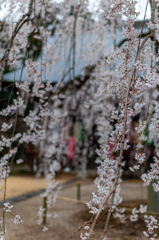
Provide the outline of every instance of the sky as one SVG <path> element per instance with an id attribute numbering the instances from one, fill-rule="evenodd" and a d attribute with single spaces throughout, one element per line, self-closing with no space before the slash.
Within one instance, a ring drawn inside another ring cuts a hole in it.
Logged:
<path id="1" fill-rule="evenodd" d="M 138 15 L 138 20 L 142 20 L 144 17 L 145 11 L 147 0 L 138 0 L 138 2 L 136 6 L 137 6 L 137 11 L 141 12 L 140 13 L 139 17 Z M 96 8 L 97 8 L 99 0 L 89 0 L 90 4 L 90 10 L 94 11 L 92 10 Z M 150 11 L 151 13 L 150 8 L 150 4 L 148 4 L 147 12 L 146 17 L 148 19 L 150 19 L 150 14 L 151 16 Z M 61 0 L 57 0 L 59 1 Z"/>
<path id="2" fill-rule="evenodd" d="M 137 11 L 141 12 L 140 13 L 139 18 L 141 20 L 144 18 L 145 10 L 147 2 L 147 0 L 139 0 L 137 6 Z M 150 19 L 151 13 L 150 6 L 150 2 L 148 5 L 146 17 L 148 19 Z"/>
<path id="3" fill-rule="evenodd" d="M 138 16 L 138 20 L 142 20 L 144 17 L 145 11 L 147 0 L 138 0 L 137 7 L 137 11 L 141 12 L 140 13 L 139 18 Z M 97 8 L 99 1 L 100 0 L 89 0 L 90 6 L 90 10 L 92 11 Z M 151 16 L 150 11 L 151 13 L 150 8 L 150 4 L 148 4 L 147 12 L 146 17 L 146 19 L 150 19 L 150 14 Z M 55 0 L 58 2 L 62 2 L 64 0 Z"/>
<path id="4" fill-rule="evenodd" d="M 141 12 L 140 13 L 139 18 L 138 16 L 138 20 L 142 20 L 144 17 L 145 10 L 146 6 L 147 0 L 138 0 L 137 7 L 137 11 Z M 90 11 L 92 11 L 97 8 L 98 5 L 100 0 L 89 0 L 90 6 Z M 4 11 L 3 6 L 1 6 L 0 11 L 0 19 L 2 19 L 5 13 L 5 9 Z M 146 17 L 148 19 L 150 19 L 150 4 L 148 4 L 147 12 Z M 64 0 L 54 0 L 57 2 L 61 2 Z"/>

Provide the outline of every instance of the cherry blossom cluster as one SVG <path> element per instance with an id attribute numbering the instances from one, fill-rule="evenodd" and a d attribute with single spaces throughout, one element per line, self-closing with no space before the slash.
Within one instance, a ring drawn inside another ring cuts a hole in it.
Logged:
<path id="1" fill-rule="evenodd" d="M 145 215 L 145 222 L 147 225 L 147 231 L 145 231 L 143 232 L 145 236 L 151 238 L 149 239 L 154 240 L 157 236 L 156 232 L 155 234 L 155 229 L 159 228 L 158 227 L 158 221 L 155 216 L 149 216 Z"/>
<path id="2" fill-rule="evenodd" d="M 13 209 L 13 204 L 12 206 L 9 202 L 5 202 L 7 203 L 4 203 L 4 210 L 7 212 L 11 212 L 12 207 Z"/>
<path id="3" fill-rule="evenodd" d="M 97 161 L 101 164 L 98 168 L 99 176 L 96 181 L 98 191 L 93 194 L 93 199 L 88 204 L 92 213 L 97 214 L 100 207 L 115 185 L 116 191 L 107 201 L 103 209 L 109 206 L 113 209 L 121 201 L 119 196 L 115 199 L 115 194 L 119 193 L 121 170 L 120 170 L 123 152 L 129 148 L 129 139 L 126 139 L 130 131 L 131 131 L 130 126 L 134 117 L 149 108 L 148 115 L 144 115 L 139 120 L 138 125 L 134 130 L 135 134 L 138 135 L 138 144 L 134 159 L 137 163 L 130 169 L 134 171 L 140 169 L 140 165 L 143 165 L 146 159 L 146 154 L 140 146 L 147 140 L 145 133 L 149 123 L 150 138 L 156 142 L 154 146 L 158 147 L 157 141 L 158 123 L 158 110 L 154 105 L 155 93 L 149 101 L 148 97 L 150 92 L 158 86 L 159 75 L 157 69 L 157 55 L 154 54 L 149 47 L 151 43 L 150 39 L 145 40 L 145 46 L 143 41 L 138 39 L 139 33 L 134 26 L 135 20 L 138 14 L 135 10 L 136 1 L 126 1 L 122 2 L 116 1 L 105 1 L 102 6 L 106 7 L 105 8 L 101 15 L 103 16 L 107 15 L 112 23 L 115 18 L 117 23 L 118 15 L 122 14 L 127 18 L 124 24 L 127 25 L 123 27 L 123 35 L 127 40 L 122 48 L 118 49 L 116 45 L 109 55 L 106 63 L 101 60 L 106 59 L 102 55 L 96 64 L 96 70 L 94 75 L 99 84 L 97 99 L 98 99 L 97 108 L 100 104 L 100 108 L 103 109 L 103 116 L 98 120 L 100 140 L 101 149 L 97 151 L 99 157 Z M 142 174 L 142 179 L 148 184 L 154 179 L 158 179 L 158 157 L 155 157 L 150 170 L 147 174 Z M 118 107 L 114 108 L 112 106 L 112 114 L 109 110 L 105 115 L 104 109 L 107 107 L 104 103 L 104 98 L 107 99 L 107 104 L 113 99 L 119 99 L 115 102 Z M 134 209 L 131 216 L 130 220 L 133 221 L 137 220 L 137 217 L 140 210 Z M 151 30 L 158 29 L 157 21 L 154 22 L 155 28 L 151 22 L 148 25 Z M 114 216 L 119 216 L 119 218 L 124 219 L 124 215 L 120 214 L 116 211 Z M 90 239 L 90 235 L 87 236 L 81 235 L 81 239 Z M 152 184 L 157 192 L 158 187 L 158 183 Z M 114 130 L 111 129 L 110 121 L 114 123 Z M 152 60 L 145 61 L 149 55 Z M 108 65 L 112 71 L 102 69 L 108 69 Z M 101 101 L 98 106 L 100 96 Z M 104 139 L 104 134 L 108 137 Z M 107 117 L 110 113 L 110 119 Z M 109 126 L 109 128 L 103 128 Z M 134 64 L 135 57 L 136 59 Z"/>
<path id="4" fill-rule="evenodd" d="M 0 78 L 2 78 L 7 65 L 10 69 L 21 68 L 20 78 L 14 85 L 17 89 L 17 96 L 15 100 L 0 112 L 2 120 L 1 128 L 0 150 L 8 149 L 0 160 L 0 180 L 6 180 L 10 171 L 10 166 L 20 144 L 32 144 L 39 149 L 38 157 L 40 161 L 37 171 L 37 176 L 45 175 L 46 188 L 42 196 L 47 198 L 47 216 L 52 216 L 51 209 L 54 205 L 59 189 L 59 184 L 55 179 L 56 172 L 60 170 L 61 166 L 59 162 L 60 156 L 63 165 L 68 153 L 69 130 L 77 132 L 73 166 L 80 171 L 82 177 L 86 176 L 86 170 L 88 162 L 94 155 L 96 147 L 98 170 L 98 176 L 95 182 L 97 189 L 88 205 L 90 212 L 97 215 L 102 205 L 102 210 L 107 209 L 123 222 L 125 221 L 124 210 L 118 207 L 122 200 L 120 193 L 123 169 L 125 165 L 123 159 L 124 151 L 130 150 L 130 136 L 132 132 L 138 136 L 138 146 L 133 158 L 135 163 L 129 168 L 133 171 L 140 170 L 147 158 L 143 145 L 148 140 L 144 132 L 149 128 L 149 138 L 155 142 L 156 154 L 148 172 L 141 175 L 143 181 L 148 184 L 154 179 L 158 180 L 153 185 L 155 191 L 159 191 L 158 167 L 159 163 L 158 142 L 158 119 L 159 105 L 157 101 L 159 80 L 158 67 L 159 58 L 155 51 L 153 40 L 159 39 L 159 23 L 156 16 L 147 24 L 151 34 L 142 40 L 142 27 L 140 33 L 135 27 L 135 22 L 139 14 L 136 10 L 137 1 L 131 0 L 100 0 L 97 9 L 90 17 L 88 1 L 82 0 L 65 0 L 60 3 L 50 0 L 28 0 L 25 5 L 23 0 L 7 1 L 7 10 L 5 16 L 7 20 L 6 28 L 2 29 L 2 42 L 0 46 Z M 158 227 L 155 217 L 146 218 L 148 230 L 145 235 L 155 239 L 154 229 Z M 48 79 L 58 62 L 62 63 L 58 71 L 62 81 L 53 85 Z M 75 79 L 78 56 L 86 63 L 80 79 Z M 138 214 L 146 211 L 146 207 L 140 205 L 140 209 L 134 208 L 130 217 L 131 222 L 137 220 Z M 39 57 L 35 46 L 30 50 L 32 46 L 31 38 L 41 44 L 41 51 Z M 42 223 L 46 209 L 40 207 L 38 214 L 39 218 L 38 224 Z M 16 131 L 18 127 L 17 121 L 20 116 L 25 127 L 22 131 Z M 13 223 L 18 224 L 23 222 L 18 214 L 13 217 Z M 131 126 L 134 118 L 140 116 L 137 125 L 132 131 Z M 3 210 L 7 212 L 11 209 L 11 205 L 5 201 Z M 118 36 L 122 32 L 120 37 L 125 39 L 121 47 L 118 47 Z M 90 239 L 89 231 L 81 235 L 82 240 Z M 69 75 L 71 83 L 64 85 L 64 79 Z M 93 145 L 94 140 L 93 135 L 98 138 L 98 147 Z M 27 113 L 27 107 L 31 103 L 32 109 Z M 24 159 L 18 158 L 17 164 L 21 163 Z M 48 231 L 47 227 L 43 227 L 43 232 Z M 69 48 L 69 57 L 65 54 Z M 1 6 L 6 2 L 0 0 Z M 17 143 L 17 149 L 12 146 Z M 89 230 L 88 226 L 84 229 Z M 56 131 L 58 126 L 60 130 Z M 85 134 L 81 135 L 83 130 Z"/>

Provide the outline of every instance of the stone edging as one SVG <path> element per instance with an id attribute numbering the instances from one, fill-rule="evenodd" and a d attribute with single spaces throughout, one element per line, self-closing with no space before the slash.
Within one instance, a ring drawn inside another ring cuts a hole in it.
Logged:
<path id="1" fill-rule="evenodd" d="M 40 190 L 39 190 L 27 193 L 21 195 L 6 199 L 5 203 L 6 202 L 9 202 L 11 204 L 15 202 L 17 202 L 25 200 L 29 198 L 40 194 L 44 192 L 45 190 L 46 189 L 42 189 Z M 69 180 L 61 184 L 61 186 L 62 188 L 79 180 L 79 178 L 75 178 L 70 180 Z M 3 201 L 0 201 L 0 207 L 3 207 Z"/>

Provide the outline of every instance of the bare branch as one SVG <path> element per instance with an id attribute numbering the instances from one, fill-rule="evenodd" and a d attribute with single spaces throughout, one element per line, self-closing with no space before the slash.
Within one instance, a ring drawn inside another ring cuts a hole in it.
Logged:
<path id="1" fill-rule="evenodd" d="M 89 240 L 91 236 L 93 230 L 97 220 L 98 219 L 103 207 L 111 195 L 115 192 L 115 188 L 112 190 L 111 190 L 101 205 L 97 214 L 94 220 L 91 228 L 89 232 L 88 239 Z"/>

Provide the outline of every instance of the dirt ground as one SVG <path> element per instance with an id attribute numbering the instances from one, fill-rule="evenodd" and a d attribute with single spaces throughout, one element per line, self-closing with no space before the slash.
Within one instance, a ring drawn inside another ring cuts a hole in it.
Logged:
<path id="1" fill-rule="evenodd" d="M 80 234 L 83 230 L 79 231 L 81 226 L 82 226 L 91 219 L 92 216 L 89 214 L 88 209 L 85 202 L 90 200 L 92 195 L 91 193 L 96 190 L 92 181 L 89 180 L 81 185 L 81 203 L 77 202 L 77 184 L 73 184 L 66 187 L 62 189 L 56 201 L 54 209 L 54 213 L 57 213 L 57 217 L 55 219 L 54 217 L 47 219 L 47 223 L 48 231 L 44 232 L 42 231 L 43 227 L 36 224 L 37 218 L 37 212 L 39 208 L 42 204 L 42 199 L 39 195 L 14 204 L 13 208 L 12 213 L 20 215 L 23 221 L 23 223 L 19 225 L 15 225 L 11 220 L 12 217 L 10 213 L 6 213 L 6 226 L 7 232 L 4 239 L 7 240 L 52 240 L 67 240 L 71 239 L 75 240 L 80 239 Z M 143 230 L 146 230 L 144 222 L 142 216 L 137 223 L 133 223 L 128 220 L 123 224 L 118 221 L 118 219 L 111 219 L 107 235 L 107 240 L 144 240 L 148 239 L 143 236 Z M 141 181 L 124 181 L 122 185 L 122 189 L 121 194 L 124 200 L 123 205 L 128 208 L 131 208 L 138 205 L 140 203 L 145 203 L 147 198 L 147 192 L 145 187 L 142 187 Z M 105 223 L 105 217 L 103 217 L 94 230 L 94 234 L 90 240 L 100 240 L 101 233 Z M 127 219 L 129 218 L 130 213 L 125 214 Z"/>
<path id="2" fill-rule="evenodd" d="M 6 198 L 9 198 L 13 197 L 27 193 L 35 191 L 42 189 L 44 189 L 45 185 L 45 183 L 44 178 L 37 178 L 34 176 L 9 176 L 7 180 L 6 194 Z M 73 179 L 76 176 L 74 175 L 62 174 L 59 176 L 57 176 L 57 180 L 58 180 L 60 184 L 69 180 Z M 0 201 L 3 200 L 4 184 L 4 182 L 2 182 L 0 190 L 1 190 L 0 195 Z"/>

